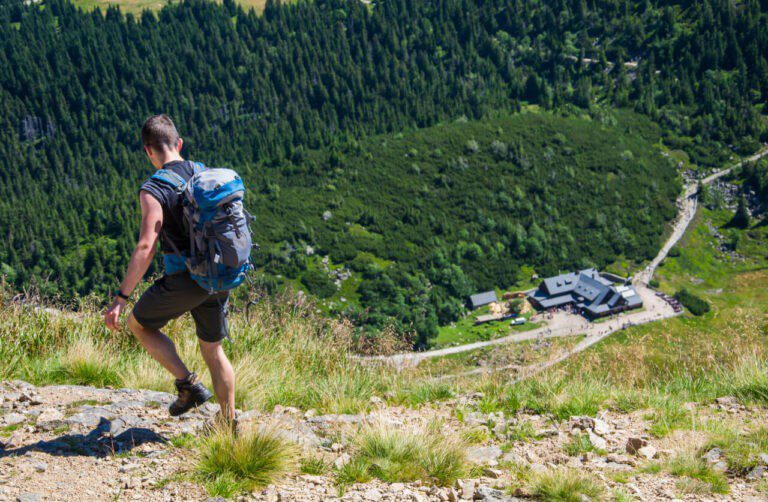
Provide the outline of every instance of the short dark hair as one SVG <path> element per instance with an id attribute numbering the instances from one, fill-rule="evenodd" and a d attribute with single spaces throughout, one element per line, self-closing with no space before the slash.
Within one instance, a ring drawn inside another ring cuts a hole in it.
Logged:
<path id="1" fill-rule="evenodd" d="M 160 114 L 149 117 L 144 123 L 141 130 L 142 143 L 146 146 L 160 150 L 164 146 L 173 149 L 177 148 L 179 137 L 177 130 L 173 122 L 169 116 L 165 114 Z"/>

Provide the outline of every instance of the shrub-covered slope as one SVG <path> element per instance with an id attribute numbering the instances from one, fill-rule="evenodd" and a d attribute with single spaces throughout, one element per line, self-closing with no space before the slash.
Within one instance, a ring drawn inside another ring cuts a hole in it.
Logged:
<path id="1" fill-rule="evenodd" d="M 675 167 L 654 145 L 660 138 L 659 128 L 641 116 L 624 111 L 604 123 L 589 118 L 556 116 L 546 113 L 525 113 L 474 122 L 459 121 L 407 134 L 374 137 L 344 149 L 314 153 L 277 173 L 266 171 L 255 175 L 260 192 L 251 203 L 259 218 L 254 230 L 265 247 L 258 260 L 270 280 L 276 274 L 301 280 L 303 288 L 323 296 L 333 296 L 337 307 L 367 323 L 382 327 L 391 315 L 403 326 L 411 322 L 423 334 L 432 334 L 435 324 L 456 320 L 469 293 L 530 280 L 530 265 L 541 273 L 556 273 L 558 269 L 605 265 L 621 255 L 641 260 L 655 255 L 666 222 L 675 215 L 674 199 L 680 188 Z M 311 253 L 329 254 L 331 264 L 348 264 L 353 274 L 338 294 L 328 281 L 317 256 L 307 256 L 308 245 Z"/>

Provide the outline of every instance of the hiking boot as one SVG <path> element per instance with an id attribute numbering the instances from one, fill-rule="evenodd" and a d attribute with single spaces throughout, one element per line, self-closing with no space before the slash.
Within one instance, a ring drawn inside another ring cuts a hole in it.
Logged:
<path id="1" fill-rule="evenodd" d="M 214 396 L 199 380 L 195 373 L 191 373 L 185 380 L 176 380 L 175 383 L 178 393 L 178 398 L 169 406 L 169 412 L 171 416 L 178 416 L 184 414 L 194 407 L 200 406 Z"/>

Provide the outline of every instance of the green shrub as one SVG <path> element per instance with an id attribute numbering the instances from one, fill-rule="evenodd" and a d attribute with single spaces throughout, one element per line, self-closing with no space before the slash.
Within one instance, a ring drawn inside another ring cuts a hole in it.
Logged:
<path id="1" fill-rule="evenodd" d="M 710 305 L 703 299 L 688 291 L 687 289 L 683 288 L 675 294 L 675 298 L 693 314 L 697 316 L 700 316 L 710 311 Z"/>
<path id="2" fill-rule="evenodd" d="M 322 298 L 326 298 L 334 295 L 337 290 L 334 283 L 325 272 L 314 270 L 310 270 L 303 275 L 301 279 L 302 284 L 306 287 L 309 293 L 314 294 Z"/>
<path id="3" fill-rule="evenodd" d="M 660 282 L 656 279 L 651 279 L 648 284 L 649 284 L 650 287 L 656 289 L 660 286 Z"/>

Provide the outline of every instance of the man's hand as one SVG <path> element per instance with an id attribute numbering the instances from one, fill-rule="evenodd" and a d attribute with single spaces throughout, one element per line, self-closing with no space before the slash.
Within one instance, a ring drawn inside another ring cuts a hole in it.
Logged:
<path id="1" fill-rule="evenodd" d="M 115 330 L 119 330 L 119 320 L 121 312 L 125 305 L 126 301 L 122 298 L 116 297 L 110 306 L 107 310 L 104 315 L 104 321 L 106 326 L 110 329 Z"/>

